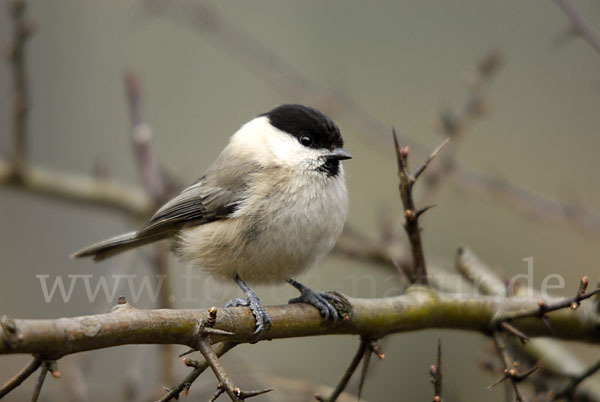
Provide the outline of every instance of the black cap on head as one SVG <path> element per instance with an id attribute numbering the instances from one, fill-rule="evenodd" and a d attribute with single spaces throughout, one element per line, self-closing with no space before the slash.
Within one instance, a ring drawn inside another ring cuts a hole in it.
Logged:
<path id="1" fill-rule="evenodd" d="M 262 115 L 268 118 L 272 126 L 295 137 L 302 143 L 302 137 L 307 136 L 311 137 L 312 141 L 310 145 L 311 148 L 322 149 L 320 148 L 331 149 L 343 146 L 343 141 L 338 126 L 331 119 L 321 112 L 313 108 L 297 104 L 285 104 L 279 106 L 268 112 Z"/>

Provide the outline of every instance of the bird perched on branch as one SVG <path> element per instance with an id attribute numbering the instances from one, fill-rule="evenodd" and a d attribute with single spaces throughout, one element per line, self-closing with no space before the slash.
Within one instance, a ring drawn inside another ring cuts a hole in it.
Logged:
<path id="1" fill-rule="evenodd" d="M 322 112 L 306 106 L 289 104 L 279 106 L 247 122 L 231 138 L 229 143 L 202 177 L 160 208 L 145 226 L 139 230 L 114 237 L 76 252 L 73 257 L 91 257 L 98 261 L 130 249 L 165 239 L 173 240 L 178 257 L 200 267 L 218 280 L 235 281 L 247 297 L 232 299 L 225 306 L 249 306 L 256 320 L 256 335 L 259 339 L 271 324 L 271 319 L 248 284 L 274 284 L 288 282 L 302 293 L 289 303 L 305 302 L 315 306 L 325 319 L 338 319 L 338 314 L 332 303 L 334 295 L 315 292 L 293 279 L 317 262 L 332 249 L 344 225 L 348 208 L 347 192 L 341 160 L 350 159 L 351 155 L 343 149 L 343 140 L 336 124 Z"/>

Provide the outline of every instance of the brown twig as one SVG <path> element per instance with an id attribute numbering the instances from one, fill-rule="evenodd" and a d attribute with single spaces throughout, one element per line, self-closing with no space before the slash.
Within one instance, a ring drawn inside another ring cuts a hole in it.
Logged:
<path id="1" fill-rule="evenodd" d="M 142 119 L 142 103 L 140 77 L 134 72 L 130 72 L 125 75 L 124 81 L 130 114 L 131 126 L 131 139 L 133 152 L 136 158 L 139 175 L 143 185 L 150 196 L 154 199 L 156 204 L 159 205 L 167 201 L 173 194 L 175 190 L 173 183 L 169 183 L 164 171 L 162 170 L 156 154 L 152 140 L 153 136 L 151 126 Z"/>
<path id="2" fill-rule="evenodd" d="M 225 391 L 225 390 L 222 384 L 218 384 L 217 388 L 214 394 L 210 399 L 209 402 L 213 402 L 217 400 L 221 394 L 222 395 Z"/>
<path id="3" fill-rule="evenodd" d="M 213 371 L 219 382 L 219 386 L 223 387 L 225 391 L 229 396 L 232 401 L 237 402 L 269 392 L 273 390 L 272 388 L 254 391 L 243 391 L 239 388 L 235 386 L 233 382 L 220 362 L 218 356 L 212 348 L 209 341 L 206 337 L 201 337 L 198 343 L 198 349 L 205 359 Z"/>
<path id="4" fill-rule="evenodd" d="M 417 168 L 413 174 L 409 173 L 408 161 L 409 147 L 400 147 L 395 129 L 393 131 L 393 137 L 398 166 L 398 172 L 400 179 L 399 189 L 402 202 L 404 209 L 404 227 L 410 242 L 413 259 L 415 277 L 414 282 L 420 284 L 427 284 L 428 280 L 425 260 L 420 232 L 419 217 L 431 207 L 429 206 L 416 211 L 412 190 L 414 184 L 419 177 L 425 170 L 431 161 L 438 155 L 441 150 L 448 142 L 449 138 L 444 141 L 427 159 L 422 165 Z"/>
<path id="5" fill-rule="evenodd" d="M 509 313 L 500 317 L 497 321 L 497 323 L 512 321 L 524 318 L 533 317 L 544 318 L 547 313 L 569 308 L 575 310 L 580 306 L 581 302 L 597 294 L 600 294 L 600 287 L 587 293 L 585 292 L 589 282 L 589 278 L 585 276 L 581 278 L 576 295 L 571 298 L 569 298 L 552 303 L 548 303 L 542 300 L 539 301 L 537 307 Z"/>
<path id="6" fill-rule="evenodd" d="M 44 382 L 48 371 L 49 371 L 49 363 L 48 361 L 44 361 L 41 366 L 40 372 L 33 393 L 32 398 L 32 402 L 37 402 Z"/>
<path id="7" fill-rule="evenodd" d="M 438 337 L 437 358 L 435 365 L 431 365 L 429 370 L 432 384 L 433 383 L 434 388 L 434 393 L 433 402 L 441 402 L 442 400 L 442 356 L 441 341 Z"/>
<path id="8" fill-rule="evenodd" d="M 182 393 L 186 394 L 194 381 L 209 367 L 208 361 L 197 362 L 199 361 L 193 361 L 189 359 L 184 359 L 184 364 L 188 365 L 195 368 L 176 386 L 168 389 L 168 392 L 156 402 L 166 402 L 174 399 L 178 399 L 179 395 Z M 214 352 L 219 358 L 237 345 L 237 343 L 229 342 L 223 342 L 217 346 Z"/>
<path id="9" fill-rule="evenodd" d="M 506 380 L 510 380 L 517 401 L 521 402 L 525 401 L 519 386 L 519 383 L 527 378 L 539 368 L 535 367 L 523 373 L 518 373 L 516 370 L 515 365 L 512 361 L 506 349 L 503 339 L 499 333 L 495 333 L 491 336 L 497 352 L 504 365 L 504 375 L 497 381 L 489 386 L 490 388 Z"/>
<path id="10" fill-rule="evenodd" d="M 271 390 L 254 391 L 244 392 L 235 387 L 220 363 L 217 359 L 237 344 L 226 342 L 217 347 L 217 351 L 213 350 L 210 344 L 211 335 L 217 335 L 230 334 L 220 330 L 214 329 L 217 319 L 217 308 L 213 306 L 208 311 L 208 316 L 203 320 L 199 330 L 199 337 L 198 341 L 195 345 L 195 349 L 199 350 L 206 360 L 201 362 L 187 358 L 183 359 L 184 364 L 195 369 L 177 386 L 168 390 L 168 393 L 162 397 L 159 401 L 167 401 L 174 398 L 177 399 L 180 393 L 187 395 L 192 384 L 205 369 L 210 366 L 213 370 L 219 381 L 219 386 L 212 400 L 216 399 L 220 395 L 225 391 L 235 401 L 242 400 L 250 397 L 259 395 L 270 391 Z M 189 354 L 189 351 L 182 354 L 181 356 Z"/>
<path id="11" fill-rule="evenodd" d="M 9 52 L 9 58 L 13 82 L 13 122 L 14 154 L 12 164 L 14 179 L 18 181 L 20 173 L 24 170 L 26 164 L 27 126 L 28 121 L 27 116 L 29 108 L 28 85 L 26 66 L 26 57 L 25 46 L 28 39 L 34 31 L 34 24 L 25 17 L 27 3 L 26 0 L 12 0 L 9 5 L 11 18 L 13 23 L 13 36 Z"/>
<path id="12" fill-rule="evenodd" d="M 452 139 L 452 143 L 444 156 L 439 158 L 437 163 L 433 165 L 425 181 L 426 199 L 430 199 L 443 181 L 446 176 L 450 175 L 455 168 L 460 141 L 464 136 L 468 128 L 475 120 L 484 116 L 487 106 L 485 95 L 485 91 L 501 65 L 503 61 L 503 55 L 500 49 L 494 48 L 489 50 L 477 64 L 476 72 L 473 78 L 468 81 L 468 92 L 467 97 L 457 113 L 450 110 L 444 110 L 440 113 L 438 125 L 444 136 Z"/>
<path id="13" fill-rule="evenodd" d="M 558 391 L 552 393 L 552 402 L 562 398 L 566 398 L 569 400 L 573 400 L 578 386 L 581 382 L 593 375 L 600 370 L 600 360 L 595 363 L 589 367 L 581 374 L 570 379 L 568 384 Z"/>
<path id="14" fill-rule="evenodd" d="M 13 377 L 4 383 L 0 389 L 0 398 L 2 398 L 10 392 L 17 387 L 24 381 L 42 365 L 43 359 L 37 354 L 22 370 Z"/>
<path id="15" fill-rule="evenodd" d="M 344 374 L 330 395 L 326 398 L 322 397 L 318 395 L 314 395 L 316 400 L 322 402 L 335 402 L 339 396 L 345 389 L 352 376 L 356 370 L 360 362 L 365 356 L 370 354 L 370 350 L 368 349 L 369 339 L 362 337 L 361 338 L 358 348 L 354 356 Z"/>
<path id="16" fill-rule="evenodd" d="M 505 179 L 491 176 L 475 170 L 455 160 L 453 171 L 446 177 L 456 189 L 471 197 L 483 199 L 495 204 L 500 205 L 532 221 L 541 223 L 548 226 L 552 225 L 560 227 L 566 227 L 584 234 L 595 236 L 600 236 L 600 217 L 597 212 L 590 210 L 579 204 L 570 204 L 549 198 L 524 187 L 512 183 Z"/>
<path id="17" fill-rule="evenodd" d="M 528 336 L 518 329 L 510 324 L 506 322 L 501 322 L 500 324 L 500 328 L 505 332 L 517 338 L 524 344 L 525 344 L 530 340 Z"/>
<path id="18" fill-rule="evenodd" d="M 574 33 L 582 38 L 587 42 L 598 52 L 600 52 L 600 35 L 593 29 L 589 25 L 583 18 L 577 9 L 573 5 L 570 0 L 556 0 L 556 2 L 559 7 L 566 15 L 570 21 L 570 32 Z"/>
<path id="19" fill-rule="evenodd" d="M 65 202 L 70 202 L 78 204 L 106 208 L 120 212 L 132 217 L 146 218 L 154 211 L 154 204 L 144 191 L 107 179 L 97 179 L 89 176 L 60 172 L 45 168 L 28 165 L 20 175 L 18 181 L 14 180 L 13 170 L 10 164 L 0 159 L 0 185 L 10 187 L 33 194 Z"/>
<path id="20" fill-rule="evenodd" d="M 357 400 L 360 401 L 362 394 L 367 375 L 370 364 L 371 357 L 372 351 L 369 347 L 369 351 L 365 353 L 362 361 L 362 365 L 358 384 L 357 393 Z"/>

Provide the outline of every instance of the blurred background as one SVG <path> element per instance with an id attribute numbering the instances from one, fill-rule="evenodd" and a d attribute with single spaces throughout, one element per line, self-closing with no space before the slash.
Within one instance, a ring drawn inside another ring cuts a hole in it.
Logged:
<path id="1" fill-rule="evenodd" d="M 477 65 L 491 50 L 502 53 L 502 64 L 484 88 L 483 114 L 463 130 L 457 157 L 467 167 L 552 200 L 592 211 L 600 209 L 600 192 L 597 185 L 600 115 L 600 56 L 587 42 L 568 34 L 568 19 L 553 1 L 482 2 L 475 0 L 418 2 L 306 1 L 199 2 L 180 0 L 170 2 L 29 0 L 27 14 L 38 26 L 26 49 L 31 109 L 29 118 L 28 159 L 34 165 L 85 175 L 102 174 L 138 189 L 140 183 L 131 146 L 131 126 L 123 79 L 126 72 L 135 71 L 140 81 L 143 118 L 152 128 L 156 157 L 181 184 L 196 181 L 243 122 L 282 103 L 304 103 L 324 109 L 339 125 L 353 159 L 345 163 L 351 204 L 348 225 L 370 239 L 380 239 L 383 226 L 399 223 L 401 212 L 391 131 L 393 125 L 405 143 L 415 144 L 411 160 L 414 167 L 445 138 L 438 119 L 442 112 L 461 112 L 477 74 Z M 150 265 L 151 249 L 126 254 L 99 264 L 68 258 L 74 250 L 141 224 L 112 210 L 51 200 L 0 187 L 0 313 L 16 317 L 49 318 L 105 312 L 117 301 L 100 296 L 91 303 L 82 284 L 75 286 L 69 303 L 56 296 L 46 302 L 38 275 L 49 275 L 48 287 L 57 276 L 91 274 L 93 287 L 100 275 L 155 275 Z M 426 259 L 452 271 L 456 247 L 466 244 L 507 279 L 528 269 L 524 258 L 534 257 L 533 285 L 538 287 L 549 273 L 563 275 L 566 285 L 552 295 L 572 295 L 584 273 L 596 281 L 599 230 L 530 219 L 498 198 L 484 198 L 460 190 L 445 177 L 430 201 L 438 205 L 422 219 Z M 441 337 L 444 353 L 444 397 L 453 401 L 505 401 L 504 388 L 485 389 L 496 378 L 479 367 L 489 354 L 489 341 L 478 333 L 432 330 L 388 336 L 382 343 L 387 359 L 373 362 L 362 396 L 368 401 L 431 400 L 428 367 L 435 360 L 437 339 Z M 277 390 L 256 401 L 309 401 L 318 385 L 335 385 L 354 353 L 359 340 L 347 335 L 271 341 L 239 346 L 222 360 L 239 385 L 253 389 L 273 385 Z M 69 357 L 58 362 L 64 378 L 46 380 L 41 400 L 76 400 L 72 377 L 81 376 L 90 400 L 151 400 L 162 385 L 173 385 L 188 372 L 175 355 L 186 348 L 173 347 L 171 381 L 160 363 L 158 346 L 127 346 Z M 354 297 L 384 297 L 400 289 L 397 273 L 336 253 L 299 279 L 319 290 L 337 290 Z M 205 277 L 194 282 L 191 301 L 182 277 L 187 268 L 170 257 L 168 287 L 172 308 L 206 308 L 240 295 L 238 288 L 221 286 Z M 7 62 L 0 64 L 0 156 L 10 158 L 13 146 L 11 131 L 12 81 Z M 296 294 L 290 286 L 255 289 L 265 304 L 280 304 Z M 191 387 L 191 400 L 207 400 L 217 381 L 207 372 Z M 0 44 L 7 49 L 13 33 L 7 1 L 0 2 Z M 28 356 L 1 356 L 0 378 L 4 381 L 24 365 Z M 582 15 L 597 27 L 600 17 L 600 5 L 592 0 L 575 2 Z M 29 400 L 34 381 L 30 379 L 9 396 L 9 400 Z M 572 345 L 576 354 L 589 363 L 598 357 L 598 349 Z M 133 306 L 148 309 L 158 305 L 145 291 Z M 125 283 L 116 292 L 132 301 L 132 293 Z"/>

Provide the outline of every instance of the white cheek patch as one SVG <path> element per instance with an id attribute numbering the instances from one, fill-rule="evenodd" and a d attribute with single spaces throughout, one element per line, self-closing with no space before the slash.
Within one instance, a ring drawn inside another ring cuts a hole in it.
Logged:
<path id="1" fill-rule="evenodd" d="M 320 158 L 327 153 L 326 150 L 321 150 L 305 147 L 293 136 L 273 127 L 265 116 L 261 116 L 250 121 L 240 128 L 231 139 L 230 146 L 253 154 L 257 161 L 268 163 L 273 163 L 293 168 L 308 168 L 312 169 L 320 166 Z"/>
<path id="2" fill-rule="evenodd" d="M 286 133 L 279 131 L 270 136 L 268 140 L 269 144 L 268 147 L 280 164 L 295 168 L 315 167 L 321 163 L 320 158 L 325 152 L 303 146 L 296 138 Z"/>

